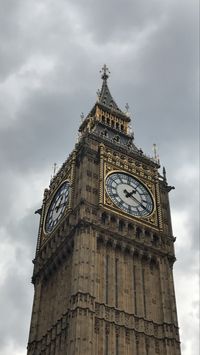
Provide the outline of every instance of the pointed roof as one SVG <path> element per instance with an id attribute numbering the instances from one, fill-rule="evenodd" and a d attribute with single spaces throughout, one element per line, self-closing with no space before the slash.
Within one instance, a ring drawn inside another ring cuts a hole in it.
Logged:
<path id="1" fill-rule="evenodd" d="M 130 122 L 130 117 L 120 109 L 114 100 L 110 92 L 107 82 L 110 72 L 105 63 L 100 73 L 103 75 L 101 77 L 103 81 L 101 90 L 98 90 L 97 95 L 98 95 L 98 99 L 94 106 L 93 107 L 90 112 L 82 123 L 79 130 L 80 131 L 86 126 L 88 121 L 92 115 L 96 112 L 96 109 L 99 105 L 104 111 L 111 112 L 115 115 L 121 118 L 126 122 Z"/>
<path id="2" fill-rule="evenodd" d="M 100 92 L 98 92 L 99 103 L 109 108 L 119 112 L 120 113 L 124 115 L 125 114 L 121 111 L 116 103 L 113 98 L 108 87 L 107 80 L 109 77 L 109 70 L 105 64 L 104 65 L 101 71 L 100 71 L 102 74 L 102 81 L 103 79 L 102 87 Z"/>

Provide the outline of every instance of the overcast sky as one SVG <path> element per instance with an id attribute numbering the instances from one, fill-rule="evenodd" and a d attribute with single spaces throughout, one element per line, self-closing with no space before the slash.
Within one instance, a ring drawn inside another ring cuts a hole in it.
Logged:
<path id="1" fill-rule="evenodd" d="M 129 103 L 135 135 L 135 143 L 147 154 L 152 155 L 152 144 L 157 143 L 162 166 L 166 166 L 168 182 L 177 188 L 170 193 L 174 234 L 177 238 L 176 249 L 175 280 L 179 321 L 183 355 L 198 355 L 198 222 L 198 142 L 199 138 L 198 115 L 198 0 L 192 0 L 8 0 L 0 0 L 0 184 L 1 188 L 0 199 L 1 224 L 0 231 L 0 355 L 25 355 L 29 329 L 33 294 L 33 287 L 30 282 L 32 274 L 32 261 L 35 251 L 39 219 L 33 212 L 40 207 L 44 188 L 48 187 L 54 162 L 60 165 L 72 150 L 76 141 L 81 112 L 87 115 L 96 100 L 97 89 L 101 87 L 100 69 L 105 62 L 110 70 L 109 87 L 114 98 L 123 111 L 126 102 Z"/>

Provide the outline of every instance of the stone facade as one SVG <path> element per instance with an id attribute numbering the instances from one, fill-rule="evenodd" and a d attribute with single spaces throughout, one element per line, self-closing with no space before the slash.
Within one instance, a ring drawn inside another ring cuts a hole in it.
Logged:
<path id="1" fill-rule="evenodd" d="M 34 262 L 33 282 L 35 290 L 28 348 L 28 355 L 52 354 L 57 355 L 180 355 L 180 346 L 173 278 L 174 248 L 175 239 L 172 232 L 168 194 L 171 189 L 166 180 L 166 176 L 160 176 L 158 162 L 147 157 L 133 145 L 133 137 L 128 132 L 128 117 L 115 107 L 110 114 L 110 108 L 106 106 L 111 96 L 107 84 L 107 77 L 104 70 L 102 93 L 104 92 L 104 103 L 101 96 L 91 112 L 80 128 L 80 139 L 72 153 L 51 182 L 49 189 L 45 191 L 41 214 L 36 256 Z M 106 193 L 105 180 L 107 173 L 115 170 L 129 173 L 147 185 L 154 199 L 154 211 L 149 218 L 136 218 L 115 207 Z M 51 233 L 45 233 L 45 220 L 47 211 L 54 195 L 61 183 L 67 179 L 70 183 L 70 197 L 62 217 Z M 112 120 L 105 122 L 106 114 L 112 116 Z M 122 139 L 113 139 L 113 133 Z M 116 125 L 120 119 L 120 126 Z M 105 101 L 105 91 L 107 96 Z"/>

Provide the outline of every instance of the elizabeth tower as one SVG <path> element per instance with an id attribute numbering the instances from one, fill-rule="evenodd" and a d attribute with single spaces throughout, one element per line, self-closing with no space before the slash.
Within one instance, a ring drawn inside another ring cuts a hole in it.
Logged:
<path id="1" fill-rule="evenodd" d="M 79 130 L 79 140 L 71 154 L 51 181 L 49 188 L 45 189 L 42 208 L 37 212 L 41 215 L 33 276 L 34 298 L 28 346 L 28 355 L 176 355 L 180 355 L 180 346 L 173 278 L 174 250 L 175 239 L 172 232 L 168 194 L 172 188 L 167 183 L 165 169 L 162 176 L 159 172 L 159 163 L 157 159 L 148 157 L 134 145 L 134 136 L 130 128 L 130 119 L 127 106 L 126 112 L 121 111 L 112 97 L 108 85 L 108 70 L 105 65 L 102 70 L 102 87 L 98 94 L 97 101 L 87 117 L 83 118 Z"/>

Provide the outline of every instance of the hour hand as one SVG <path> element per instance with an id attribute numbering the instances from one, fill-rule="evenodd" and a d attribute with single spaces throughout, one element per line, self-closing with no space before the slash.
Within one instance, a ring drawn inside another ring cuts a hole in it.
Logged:
<path id="1" fill-rule="evenodd" d="M 60 208 L 66 204 L 66 202 L 62 203 L 59 204 L 59 205 L 55 207 L 56 211 L 56 214 Z"/>
<path id="2" fill-rule="evenodd" d="M 132 197 L 133 194 L 137 192 L 136 191 L 134 188 L 131 192 L 129 192 L 125 189 L 124 191 L 125 195 L 127 198 Z"/>

